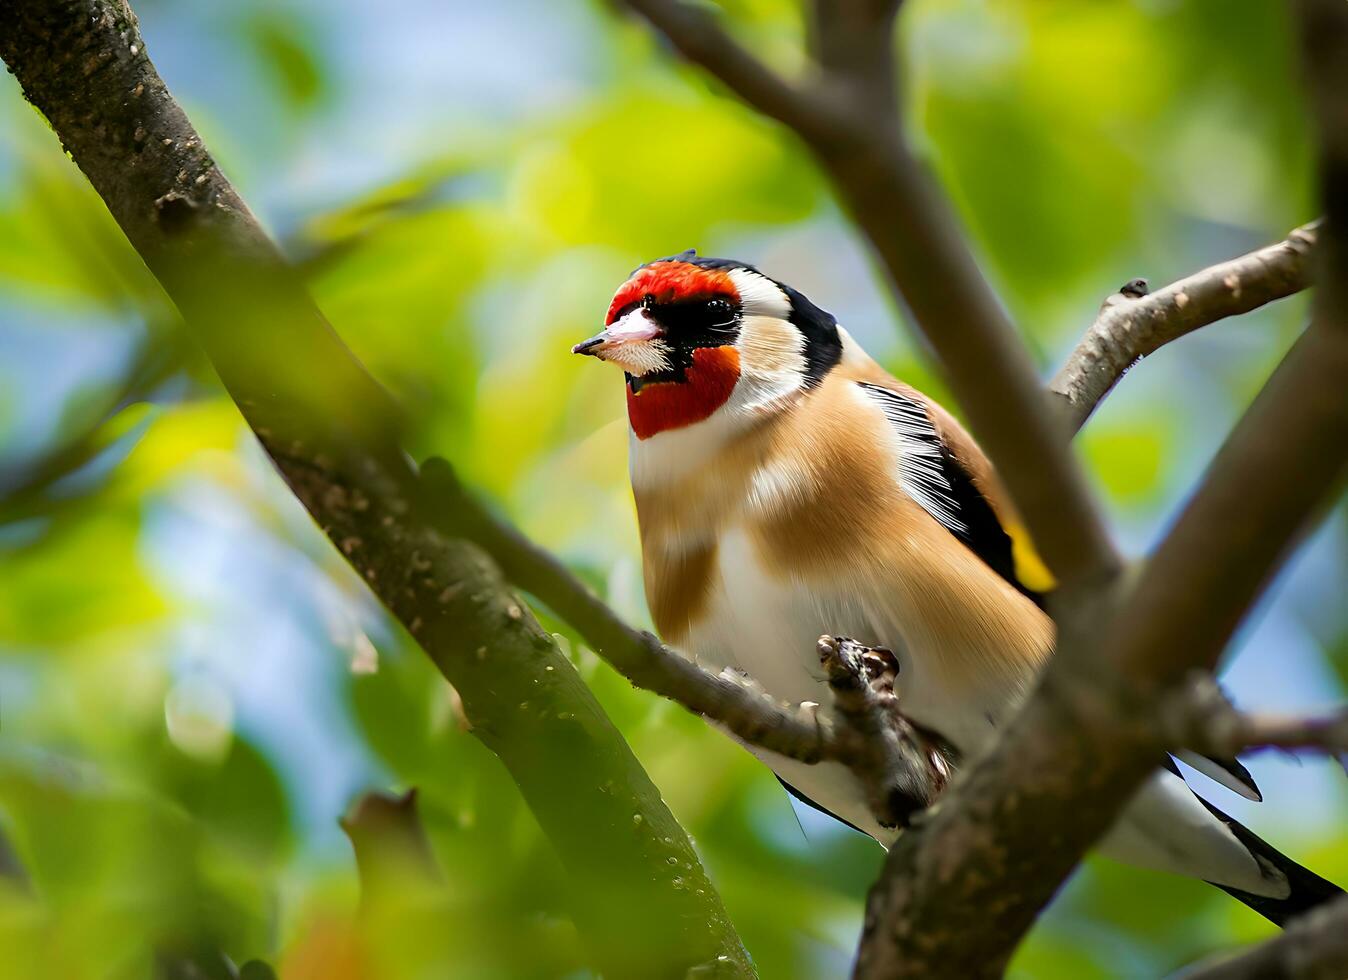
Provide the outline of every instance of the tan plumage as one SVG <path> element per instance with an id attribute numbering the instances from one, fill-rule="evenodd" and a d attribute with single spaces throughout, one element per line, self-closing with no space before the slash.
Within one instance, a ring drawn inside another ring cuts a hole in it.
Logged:
<path id="1" fill-rule="evenodd" d="M 1017 686 L 1052 651 L 1053 622 L 1032 602 L 996 574 L 901 490 L 894 477 L 903 464 L 886 445 L 888 423 L 881 411 L 857 397 L 855 383 L 865 381 L 933 404 L 888 374 L 856 347 L 816 389 L 801 393 L 738 438 L 715 450 L 702 466 L 662 486 L 635 486 L 647 594 L 656 627 L 670 643 L 683 643 L 707 612 L 707 596 L 718 586 L 715 556 L 721 532 L 732 525 L 745 529 L 757 559 L 770 575 L 809 587 L 860 575 L 892 593 L 911 632 L 940 638 L 948 655 L 936 666 L 953 687 L 980 684 L 993 674 Z M 952 416 L 936 408 L 943 434 L 973 473 L 982 473 L 985 493 L 1001 495 L 985 457 Z M 1009 515 L 1011 506 L 1001 497 L 996 509 Z"/>

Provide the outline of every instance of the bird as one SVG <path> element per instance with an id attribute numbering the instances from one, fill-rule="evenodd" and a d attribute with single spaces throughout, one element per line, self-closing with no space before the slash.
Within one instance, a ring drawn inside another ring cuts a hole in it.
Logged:
<path id="1" fill-rule="evenodd" d="M 953 414 L 884 370 L 831 315 L 798 291 L 743 262 L 702 256 L 691 250 L 641 265 L 616 290 L 601 331 L 572 350 L 615 365 L 624 373 L 629 434 L 629 473 L 636 506 L 646 600 L 661 640 L 705 666 L 742 672 L 773 697 L 791 703 L 827 703 L 828 684 L 815 651 L 820 635 L 839 635 L 891 652 L 897 662 L 903 715 L 968 759 L 995 738 L 1053 652 L 1056 633 L 1044 601 L 1053 584 L 993 466 Z M 1171 758 L 1165 756 L 1097 847 L 1121 862 L 1210 881 L 1277 924 L 1339 894 L 1341 889 L 1293 861 L 1192 791 Z M 793 795 L 889 847 L 903 828 L 878 824 L 859 780 L 838 762 L 807 764 L 747 744 Z M 1250 773 L 1237 761 L 1177 751 L 1177 758 L 1244 798 L 1262 799 Z"/>

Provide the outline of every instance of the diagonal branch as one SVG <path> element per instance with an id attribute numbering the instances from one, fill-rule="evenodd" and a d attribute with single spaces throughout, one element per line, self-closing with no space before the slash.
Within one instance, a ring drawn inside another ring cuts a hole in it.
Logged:
<path id="1" fill-rule="evenodd" d="M 792 87 L 737 44 L 705 11 L 681 0 L 627 0 L 627 5 L 650 21 L 685 57 L 718 78 L 747 103 L 793 129 L 815 155 L 880 260 L 896 300 L 906 308 L 943 365 L 955 395 L 1011 493 L 1042 556 L 1064 587 L 1107 580 L 1117 573 L 1120 564 L 1063 429 L 1042 392 L 1035 369 L 1003 307 L 982 276 L 936 183 L 912 154 L 881 98 L 848 98 L 849 93 L 893 90 L 893 62 L 838 58 L 819 84 L 807 90 Z"/>
<path id="2" fill-rule="evenodd" d="M 1195 668 L 1211 670 L 1232 633 L 1311 518 L 1339 486 L 1348 440 L 1348 401 L 1342 397 L 1342 379 L 1348 375 L 1348 331 L 1322 319 L 1304 334 L 1226 444 L 1191 504 L 1143 571 L 1140 583 L 1103 630 L 1099 621 L 1111 611 L 1079 612 L 1063 631 L 1062 648 L 1031 698 L 988 755 L 963 773 L 931 817 L 897 841 L 870 896 L 857 977 L 998 976 L 1010 953 L 1088 847 L 1106 830 L 1167 747 L 1155 721 L 1162 693 L 1178 684 Z M 1270 472 L 1297 472 L 1296 481 L 1269 480 Z"/>
<path id="3" fill-rule="evenodd" d="M 1189 503 L 1103 631 L 1100 608 L 1079 607 L 1065 625 L 1059 653 L 1033 696 L 990 753 L 967 772 L 928 822 L 899 840 L 870 898 L 857 973 L 860 977 L 994 975 L 1087 847 L 1104 832 L 1159 756 L 1157 717 L 1165 692 L 1179 688 L 1193 669 L 1212 670 L 1235 629 L 1309 523 L 1340 488 L 1348 463 L 1348 399 L 1343 398 L 1343 379 L 1348 376 L 1348 201 L 1348 147 L 1337 132 L 1326 138 L 1324 249 L 1311 327 L 1298 340 L 1227 440 Z M 1328 83 L 1348 62 L 1348 7 L 1337 0 L 1300 0 L 1321 15 L 1309 42 L 1321 57 L 1308 59 L 1315 87 L 1327 87 L 1341 104 L 1344 90 Z M 1007 880 L 1017 883 L 1014 897 L 1005 890 Z M 1054 818 L 1071 811 L 1071 822 Z"/>
<path id="4" fill-rule="evenodd" d="M 400 411 L 336 335 L 219 169 L 150 62 L 134 15 L 124 0 L 13 0 L 0 18 L 0 54 L 180 311 L 285 480 L 341 552 L 458 690 L 478 736 L 503 760 L 573 880 L 576 924 L 601 972 L 615 976 L 643 975 L 654 962 L 663 969 L 715 971 L 717 975 L 750 976 L 755 972 L 684 830 L 571 664 L 506 586 L 495 566 L 475 546 L 440 535 L 416 510 L 418 477 L 399 447 Z"/>
<path id="5" fill-rule="evenodd" d="M 689 61 L 710 70 L 715 66 L 713 74 L 755 109 L 800 133 L 822 138 L 839 135 L 840 124 L 823 98 L 785 80 L 742 47 L 720 28 L 711 12 L 704 6 L 669 0 L 626 0 L 627 6 L 654 24 Z"/>
<path id="6" fill-rule="evenodd" d="M 1293 230 L 1285 240 L 1224 263 L 1217 264 L 1137 299 L 1107 303 L 1050 383 L 1049 390 L 1064 400 L 1064 415 L 1077 431 L 1129 368 L 1164 345 L 1223 318 L 1239 315 L 1310 287 L 1320 223 L 1314 222 Z"/>

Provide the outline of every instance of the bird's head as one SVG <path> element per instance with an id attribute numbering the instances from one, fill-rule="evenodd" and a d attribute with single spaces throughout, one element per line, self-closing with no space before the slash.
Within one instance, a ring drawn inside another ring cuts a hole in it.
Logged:
<path id="1" fill-rule="evenodd" d="M 574 347 L 573 352 L 594 356 L 619 366 L 626 375 L 629 418 L 638 439 L 703 421 L 722 409 L 753 413 L 815 384 L 841 357 L 841 340 L 835 320 L 796 291 L 773 280 L 748 265 L 731 260 L 699 257 L 692 251 L 652 262 L 637 269 L 613 296 L 602 332 Z"/>

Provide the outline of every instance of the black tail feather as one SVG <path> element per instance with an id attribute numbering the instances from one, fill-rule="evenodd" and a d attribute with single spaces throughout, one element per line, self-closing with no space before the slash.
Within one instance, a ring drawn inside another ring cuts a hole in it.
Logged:
<path id="1" fill-rule="evenodd" d="M 1227 826 L 1240 843 L 1259 859 L 1275 868 L 1285 876 L 1290 886 L 1290 894 L 1285 898 L 1280 899 L 1257 895 L 1218 884 L 1217 886 L 1258 913 L 1281 927 L 1291 919 L 1319 905 L 1332 900 L 1343 894 L 1343 889 L 1292 860 L 1241 824 L 1203 799 L 1205 806 Z"/>

